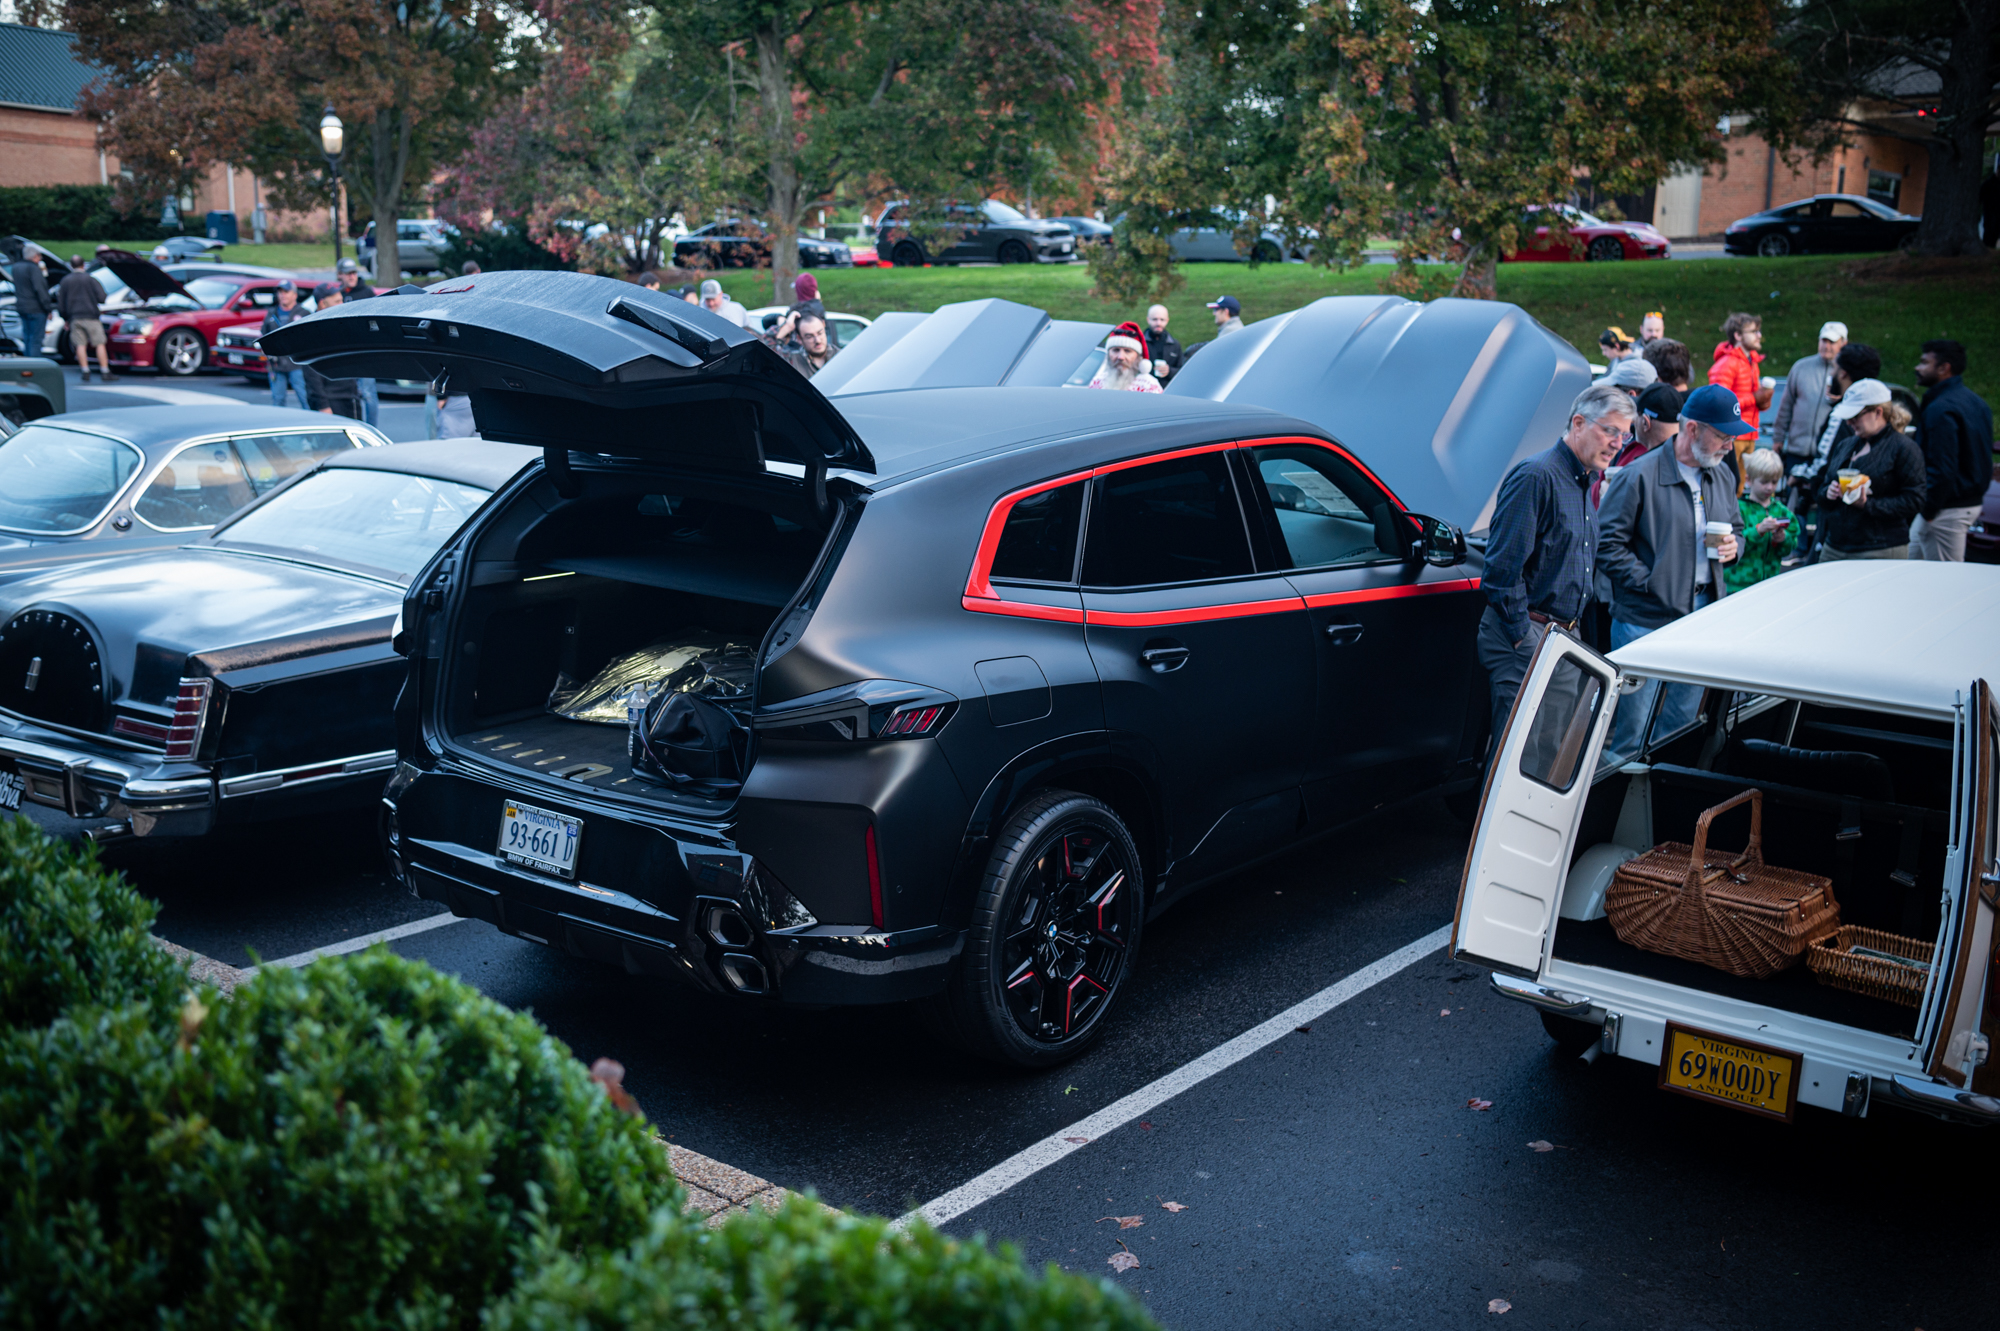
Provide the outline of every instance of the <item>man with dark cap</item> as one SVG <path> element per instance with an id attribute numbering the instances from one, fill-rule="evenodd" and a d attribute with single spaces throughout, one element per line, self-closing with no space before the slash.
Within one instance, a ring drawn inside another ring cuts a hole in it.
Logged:
<path id="1" fill-rule="evenodd" d="M 342 258 L 336 266 L 336 277 L 341 303 L 372 297 L 376 294 L 371 286 L 362 281 L 359 266 L 353 259 Z M 363 419 L 370 425 L 377 425 L 380 411 L 377 381 L 373 378 L 358 378 L 351 381 L 357 388 Z"/>
<path id="2" fill-rule="evenodd" d="M 296 395 L 300 408 L 310 408 L 305 371 L 297 362 L 288 357 L 271 355 L 266 358 L 272 405 L 281 407 L 286 405 L 288 390 Z M 260 331 L 260 338 L 306 315 L 308 311 L 300 305 L 296 284 L 290 280 L 280 282 L 276 298 L 277 304 L 266 313 Z"/>
<path id="3" fill-rule="evenodd" d="M 1606 488 L 1598 516 L 1599 560 L 1611 583 L 1612 649 L 1616 650 L 1727 595 L 1721 567 L 1739 557 L 1742 526 L 1735 480 L 1721 463 L 1738 438 L 1756 433 L 1746 420 L 1735 392 L 1713 383 L 1693 391 L 1679 410 L 1679 428 L 1670 447 L 1656 448 L 1623 469 Z M 1629 756 L 1637 751 L 1661 685 L 1651 680 L 1634 695 L 1621 700 L 1608 751 Z M 1676 685 L 1661 702 L 1655 734 L 1669 734 L 1691 719 L 1700 699 L 1699 687 Z"/>
<path id="4" fill-rule="evenodd" d="M 362 402 L 358 388 L 358 381 L 353 379 L 332 379 L 309 365 L 303 367 L 311 408 L 325 414 L 333 414 L 352 419 L 362 419 Z M 339 283 L 321 283 L 314 291 L 316 313 L 324 312 L 338 307 L 343 301 L 343 293 Z"/>
<path id="5" fill-rule="evenodd" d="M 644 289 L 657 292 L 661 290 L 661 281 L 657 274 L 649 270 L 640 273 L 636 279 L 636 283 Z"/>
<path id="6" fill-rule="evenodd" d="M 1245 326 L 1241 318 L 1241 306 L 1236 297 L 1225 295 L 1207 304 L 1207 308 L 1214 312 L 1217 338 L 1242 330 Z"/>

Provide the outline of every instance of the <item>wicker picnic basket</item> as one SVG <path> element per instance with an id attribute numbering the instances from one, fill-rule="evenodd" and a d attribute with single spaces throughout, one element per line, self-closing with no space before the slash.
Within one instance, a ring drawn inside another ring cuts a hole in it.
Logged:
<path id="1" fill-rule="evenodd" d="M 1861 926 L 1843 925 L 1830 937 L 1814 940 L 1807 953 L 1807 965 L 1821 983 L 1910 1007 L 1918 1007 L 1929 976 L 1934 944 Z M 1907 959 L 1908 964 L 1853 953 L 1855 948 L 1865 948 Z"/>
<path id="2" fill-rule="evenodd" d="M 1618 939 L 1643 950 L 1696 961 L 1741 977 L 1762 978 L 1795 965 L 1813 941 L 1835 934 L 1839 927 L 1839 907 L 1827 878 L 1764 864 L 1761 847 L 1761 791 L 1751 788 L 1700 814 L 1693 846 L 1666 842 L 1618 867 L 1605 899 L 1605 908 Z M 1741 854 L 1723 863 L 1710 863 L 1706 846 L 1713 819 L 1748 800 L 1753 817 L 1748 845 Z"/>

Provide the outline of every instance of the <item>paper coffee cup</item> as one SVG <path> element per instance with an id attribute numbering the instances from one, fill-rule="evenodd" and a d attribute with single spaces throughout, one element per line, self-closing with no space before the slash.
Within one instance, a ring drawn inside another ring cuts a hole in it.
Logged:
<path id="1" fill-rule="evenodd" d="M 1704 537 L 1705 543 L 1710 549 L 1719 548 L 1732 531 L 1732 523 L 1711 521 L 1706 524 Z"/>
<path id="2" fill-rule="evenodd" d="M 1849 490 L 1859 483 L 1865 473 L 1858 469 L 1841 469 L 1836 472 L 1838 482 L 1843 490 Z"/>

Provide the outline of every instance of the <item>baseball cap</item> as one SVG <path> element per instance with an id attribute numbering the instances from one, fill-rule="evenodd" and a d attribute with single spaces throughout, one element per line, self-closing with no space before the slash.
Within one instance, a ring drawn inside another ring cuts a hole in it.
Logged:
<path id="1" fill-rule="evenodd" d="M 1886 405 L 1893 400 L 1888 386 L 1878 379 L 1869 378 L 1856 381 L 1850 385 L 1832 411 L 1832 419 L 1843 421 L 1851 419 L 1867 408 Z"/>
<path id="2" fill-rule="evenodd" d="M 1223 309 L 1234 315 L 1241 315 L 1241 306 L 1237 299 L 1232 296 L 1224 295 L 1206 305 L 1210 310 Z"/>
<path id="3" fill-rule="evenodd" d="M 719 281 L 715 279 L 707 279 L 702 282 L 700 288 L 700 295 L 704 298 L 712 295 L 719 296 L 723 294 L 723 289 Z"/>
<path id="4" fill-rule="evenodd" d="M 1847 327 L 1844 323 L 1837 321 L 1829 321 L 1824 323 L 1818 334 L 1819 339 L 1834 341 L 1845 342 L 1849 336 Z"/>
<path id="5" fill-rule="evenodd" d="M 1601 333 L 1598 341 L 1600 345 L 1627 347 L 1632 343 L 1633 339 L 1620 328 L 1616 326 L 1609 326 Z"/>
<path id="6" fill-rule="evenodd" d="M 1667 384 L 1655 383 L 1643 391 L 1637 398 L 1637 407 L 1642 415 L 1662 423 L 1678 423 L 1681 406 L 1679 394 Z"/>
<path id="7" fill-rule="evenodd" d="M 313 295 L 316 302 L 330 297 L 345 296 L 337 282 L 326 282 L 318 284 L 314 289 Z"/>
<path id="8" fill-rule="evenodd" d="M 1658 382 L 1657 368 L 1649 362 L 1639 357 L 1632 357 L 1619 361 L 1599 382 L 1626 389 L 1643 389 Z"/>
<path id="9" fill-rule="evenodd" d="M 358 274 L 359 268 L 355 260 L 350 258 L 342 258 L 337 262 L 336 269 L 337 274 Z"/>
<path id="10" fill-rule="evenodd" d="M 283 279 L 278 284 L 277 290 L 295 292 L 298 290 L 296 283 L 290 279 Z"/>
<path id="11" fill-rule="evenodd" d="M 1710 384 L 1694 390 L 1681 406 L 1679 415 L 1682 420 L 1693 420 L 1723 433 L 1738 436 L 1753 435 L 1756 430 L 1742 419 L 1741 404 L 1733 392 L 1720 384 Z"/>

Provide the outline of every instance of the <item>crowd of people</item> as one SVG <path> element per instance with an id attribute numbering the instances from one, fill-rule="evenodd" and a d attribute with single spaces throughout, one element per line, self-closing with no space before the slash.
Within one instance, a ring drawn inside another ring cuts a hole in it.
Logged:
<path id="1" fill-rule="evenodd" d="M 1665 336 L 1663 313 L 1647 314 L 1637 339 L 1612 326 L 1599 337 L 1608 370 L 1574 400 L 1564 434 L 1552 447 L 1515 466 L 1502 481 L 1490 529 L 1482 585 L 1487 600 L 1477 648 L 1491 679 L 1494 734 L 1503 726 L 1537 645 L 1552 625 L 1578 634 L 1603 649 L 1615 649 L 1721 598 L 1808 563 L 1855 559 L 1961 560 L 1994 473 L 1992 411 L 1963 381 L 1968 354 L 1956 340 L 1925 341 L 1913 372 L 1925 395 L 1914 415 L 1894 399 L 1875 349 L 1850 340 L 1846 325 L 1830 320 L 1820 329 L 1817 350 L 1791 366 L 1770 434 L 1776 447 L 1757 447 L 1762 412 L 1770 410 L 1778 384 L 1761 373 L 1763 330 L 1755 315 L 1730 314 L 1703 386 L 1690 388 L 1688 348 Z M 1658 706 L 1665 725 L 1698 702 L 1694 689 L 1669 684 Z M 1651 696 L 1620 705 L 1619 727 L 1640 725 L 1654 710 Z M 1638 736 L 1613 731 L 1611 751 L 1629 752 Z"/>

